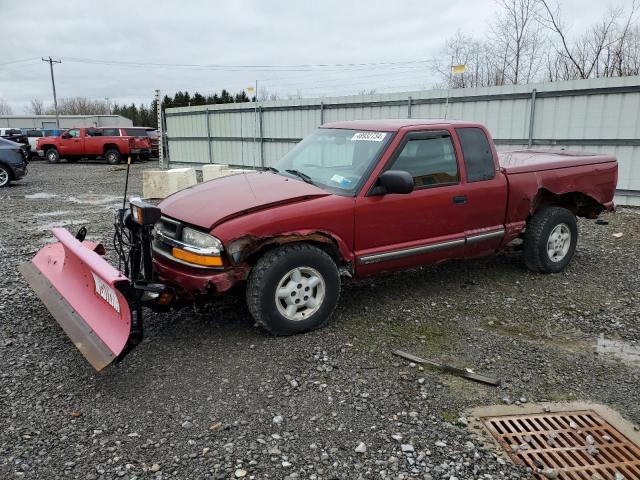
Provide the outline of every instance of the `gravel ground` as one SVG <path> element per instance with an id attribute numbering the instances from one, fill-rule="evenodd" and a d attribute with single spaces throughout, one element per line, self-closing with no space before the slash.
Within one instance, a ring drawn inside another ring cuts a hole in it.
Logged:
<path id="1" fill-rule="evenodd" d="M 0 478 L 53 478 L 346 478 L 504 479 L 529 478 L 529 474 L 483 448 L 465 426 L 464 412 L 468 408 L 524 399 L 531 401 L 583 399 L 609 404 L 632 422 L 640 423 L 640 366 L 595 352 L 597 335 L 638 346 L 640 339 L 640 211 L 626 208 L 605 216 L 608 226 L 581 220 L 577 256 L 564 273 L 548 276 L 529 273 L 516 252 L 466 263 L 457 262 L 345 285 L 334 319 L 323 330 L 288 338 L 272 338 L 255 329 L 242 300 L 231 299 L 209 313 L 185 312 L 147 316 L 145 341 L 122 362 L 96 375 L 18 274 L 17 263 L 30 259 L 51 237 L 52 226 L 89 227 L 89 238 L 110 243 L 112 214 L 123 186 L 124 168 L 101 164 L 51 165 L 34 162 L 26 179 L 0 191 L 0 299 L 0 356 L 2 360 L 0 398 Z M 503 379 L 498 389 L 409 365 L 389 353 L 395 347 Z M 152 165 L 133 165 L 131 193 L 141 193 L 141 170 Z"/>

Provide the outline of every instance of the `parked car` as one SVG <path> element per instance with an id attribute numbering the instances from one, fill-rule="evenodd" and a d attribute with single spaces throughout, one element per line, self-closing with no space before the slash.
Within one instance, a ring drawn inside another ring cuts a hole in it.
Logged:
<path id="1" fill-rule="evenodd" d="M 2 127 L 4 128 L 0 128 L 0 137 L 13 136 L 18 135 L 22 135 L 23 133 L 20 128 L 6 127 Z"/>
<path id="2" fill-rule="evenodd" d="M 62 158 L 73 164 L 82 158 L 104 158 L 110 164 L 117 164 L 130 155 L 137 156 L 140 152 L 140 148 L 136 147 L 134 138 L 130 136 L 121 136 L 118 128 L 111 129 L 101 128 L 87 128 L 83 127 L 65 130 L 59 137 L 43 137 L 38 139 L 37 144 L 38 151 L 43 151 L 45 157 L 49 163 L 56 163 Z"/>
<path id="3" fill-rule="evenodd" d="M 27 166 L 28 162 L 23 145 L 0 137 L 0 187 L 6 187 L 12 181 L 17 180 L 25 176 L 27 172 Z"/>
<path id="4" fill-rule="evenodd" d="M 95 130 L 101 131 L 103 136 L 112 136 L 129 137 L 133 139 L 133 160 L 147 160 L 153 156 L 158 157 L 158 144 L 157 139 L 148 134 L 149 129 L 145 127 L 101 127 Z"/>
<path id="5" fill-rule="evenodd" d="M 37 148 L 37 142 L 38 138 L 44 137 L 45 135 L 44 131 L 40 129 L 22 129 L 22 133 L 27 137 L 30 148 L 33 153 L 33 158 L 38 157 Z"/>
<path id="6" fill-rule="evenodd" d="M 65 229 L 53 230 L 60 243 L 48 245 L 20 270 L 80 350 L 98 370 L 138 345 L 142 336 L 142 305 L 157 311 L 205 305 L 234 288 L 244 290 L 248 307 L 256 323 L 275 336 L 307 332 L 326 324 L 336 306 L 343 279 L 358 278 L 452 260 L 487 256 L 506 248 L 522 248 L 525 266 L 538 273 L 560 273 L 573 258 L 578 237 L 577 217 L 595 218 L 602 212 L 612 210 L 617 178 L 617 160 L 610 155 L 526 150 L 498 154 L 487 128 L 474 122 L 417 119 L 338 122 L 324 125 L 297 145 L 270 170 L 222 177 L 178 192 L 156 206 L 137 200 L 130 203 L 130 211 L 122 210 L 116 227 L 126 241 L 116 242 L 116 251 L 126 270 L 121 274 L 98 254 L 105 250 L 89 242 L 81 243 Z"/>
<path id="7" fill-rule="evenodd" d="M 21 144 L 25 153 L 26 157 L 29 161 L 33 160 L 37 155 L 36 151 L 31 149 L 28 137 L 23 133 L 21 129 L 11 128 L 2 128 L 0 131 L 0 137 L 13 142 Z"/>

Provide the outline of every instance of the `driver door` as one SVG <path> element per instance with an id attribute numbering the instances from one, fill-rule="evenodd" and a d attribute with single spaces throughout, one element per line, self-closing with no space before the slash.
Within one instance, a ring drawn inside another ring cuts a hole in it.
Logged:
<path id="1" fill-rule="evenodd" d="M 83 153 L 82 148 L 80 134 L 80 129 L 76 128 L 75 129 L 71 129 L 64 133 L 69 134 L 69 138 L 63 138 L 61 135 L 59 142 L 59 152 L 61 157 L 64 157 L 66 155 L 79 155 Z"/>
<path id="2" fill-rule="evenodd" d="M 355 239 L 356 269 L 359 276 L 365 276 L 383 271 L 401 269 L 438 262 L 446 259 L 463 257 L 465 241 L 465 199 L 458 159 L 450 133 L 446 130 L 409 132 L 392 155 L 384 170 L 399 170 L 408 171 L 414 179 L 414 191 L 408 194 L 376 194 L 374 189 L 363 193 L 356 199 L 355 214 Z"/>

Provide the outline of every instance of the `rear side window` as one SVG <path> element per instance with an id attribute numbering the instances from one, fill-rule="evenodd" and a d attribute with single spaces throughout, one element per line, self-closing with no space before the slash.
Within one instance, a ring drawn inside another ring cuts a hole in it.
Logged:
<path id="1" fill-rule="evenodd" d="M 463 128 L 457 128 L 456 131 L 459 137 L 462 149 L 468 182 L 473 182 L 493 179 L 495 176 L 495 165 L 491 147 L 487 138 L 483 130 L 476 127 L 467 127 Z"/>
<path id="2" fill-rule="evenodd" d="M 416 187 L 444 185 L 458 183 L 459 179 L 456 159 L 450 136 L 442 136 L 409 140 L 403 148 L 400 154 L 389 169 L 408 171 L 412 176 Z"/>
<path id="3" fill-rule="evenodd" d="M 43 135 L 43 133 L 41 131 L 37 130 L 27 130 L 27 133 L 26 133 L 28 137 L 42 137 Z"/>
<path id="4" fill-rule="evenodd" d="M 147 136 L 147 132 L 146 129 L 140 128 L 125 128 L 124 130 L 126 134 L 126 135 L 131 136 L 143 137 Z"/>
<path id="5" fill-rule="evenodd" d="M 118 128 L 103 128 L 102 131 L 102 136 L 120 136 L 120 129 Z"/>

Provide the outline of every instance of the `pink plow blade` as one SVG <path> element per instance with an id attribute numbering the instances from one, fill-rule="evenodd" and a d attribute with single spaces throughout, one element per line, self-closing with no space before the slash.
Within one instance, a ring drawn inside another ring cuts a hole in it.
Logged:
<path id="1" fill-rule="evenodd" d="M 117 287 L 119 283 L 129 284 L 129 280 L 94 251 L 95 245 L 90 242 L 80 242 L 63 227 L 51 230 L 60 243 L 47 245 L 38 252 L 31 262 L 26 262 L 20 265 L 19 269 L 36 294 L 42 301 L 76 346 L 96 370 L 100 370 L 113 361 L 125 347 L 131 329 L 131 312 L 127 300 Z"/>

